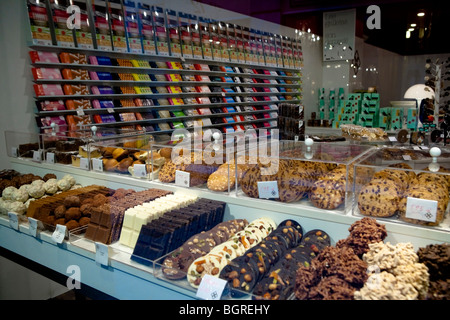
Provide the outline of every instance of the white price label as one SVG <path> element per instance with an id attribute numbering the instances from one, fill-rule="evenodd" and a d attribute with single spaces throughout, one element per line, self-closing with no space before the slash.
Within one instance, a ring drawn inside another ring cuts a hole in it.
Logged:
<path id="1" fill-rule="evenodd" d="M 175 184 L 179 186 L 185 187 L 189 187 L 190 185 L 190 173 L 178 170 L 176 170 L 175 180 Z"/>
<path id="2" fill-rule="evenodd" d="M 38 224 L 38 220 L 34 219 L 35 218 L 28 217 L 29 227 L 29 234 L 32 236 L 36 237 L 37 235 Z"/>
<path id="3" fill-rule="evenodd" d="M 220 300 L 223 291 L 227 283 L 228 282 L 224 280 L 207 274 L 204 275 L 198 288 L 196 294 L 196 296 L 202 299 L 207 300 Z"/>
<path id="4" fill-rule="evenodd" d="M 62 243 L 65 237 L 67 228 L 66 227 L 65 225 L 56 224 L 56 228 L 52 235 L 51 239 L 57 243 Z"/>
<path id="5" fill-rule="evenodd" d="M 390 136 L 388 137 L 391 142 L 396 142 L 397 141 L 396 137 L 392 136 Z"/>
<path id="6" fill-rule="evenodd" d="M 80 158 L 80 168 L 85 170 L 89 170 L 89 162 L 88 158 L 82 158 L 84 157 Z"/>
<path id="7" fill-rule="evenodd" d="M 115 112 L 113 108 L 107 108 L 108 113 L 114 113 Z"/>
<path id="8" fill-rule="evenodd" d="M 9 222 L 10 227 L 16 230 L 20 229 L 19 228 L 19 221 L 17 213 L 13 212 L 8 212 Z"/>
<path id="9" fill-rule="evenodd" d="M 102 160 L 97 158 L 93 158 L 92 161 L 92 166 L 94 171 L 104 172 L 103 171 L 103 162 Z"/>
<path id="10" fill-rule="evenodd" d="M 46 155 L 46 162 L 49 164 L 54 164 L 55 162 L 55 153 L 47 152 Z"/>
<path id="11" fill-rule="evenodd" d="M 434 200 L 423 199 L 411 197 L 407 197 L 406 217 L 408 218 L 430 222 L 436 222 L 438 202 Z"/>
<path id="12" fill-rule="evenodd" d="M 257 181 L 259 198 L 268 199 L 275 198 L 279 198 L 279 193 L 277 181 L 265 181 L 261 182 L 262 181 L 258 182 Z"/>
<path id="13" fill-rule="evenodd" d="M 82 108 L 78 108 L 80 109 L 76 109 L 78 110 L 76 111 L 78 116 L 84 116 L 85 114 L 83 109 Z"/>
<path id="14" fill-rule="evenodd" d="M 12 147 L 11 150 L 11 156 L 17 158 L 18 156 L 18 148 L 16 147 Z"/>
<path id="15" fill-rule="evenodd" d="M 109 257 L 108 246 L 104 244 L 99 242 L 95 242 L 95 248 L 96 252 L 95 259 L 96 262 L 102 265 L 108 266 L 109 262 Z"/>
<path id="16" fill-rule="evenodd" d="M 134 173 L 135 177 L 139 177 L 144 178 L 147 176 L 146 165 L 144 164 L 136 164 L 132 167 L 134 168 Z"/>
<path id="17" fill-rule="evenodd" d="M 42 160 L 42 150 L 36 150 L 38 151 L 33 151 L 33 161 L 38 162 L 40 163 Z"/>

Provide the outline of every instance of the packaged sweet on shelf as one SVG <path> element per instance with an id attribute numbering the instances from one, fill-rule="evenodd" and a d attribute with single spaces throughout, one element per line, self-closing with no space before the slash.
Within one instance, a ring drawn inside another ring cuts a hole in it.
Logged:
<path id="1" fill-rule="evenodd" d="M 59 57 L 61 61 L 61 63 L 70 64 L 88 64 L 87 56 L 85 54 L 79 53 L 71 53 L 63 52 L 59 54 Z"/>
<path id="2" fill-rule="evenodd" d="M 151 8 L 148 4 L 144 4 L 139 1 L 138 6 L 139 29 L 142 40 L 143 50 L 145 54 L 156 55 L 155 31 L 153 24 Z"/>
<path id="3" fill-rule="evenodd" d="M 52 80 L 62 79 L 61 73 L 59 69 L 53 68 L 32 68 L 32 73 L 35 81 L 36 80 L 41 80 L 45 79 Z"/>
<path id="4" fill-rule="evenodd" d="M 123 2 L 123 6 L 125 21 L 126 33 L 128 41 L 129 51 L 133 53 L 142 53 L 143 51 L 141 36 L 139 22 L 138 13 L 138 9 L 135 1 L 131 1 L 125 0 Z"/>
<path id="5" fill-rule="evenodd" d="M 47 100 L 45 101 L 36 101 L 36 103 L 38 110 L 43 111 L 51 111 L 66 110 L 66 108 L 63 100 Z"/>
<path id="6" fill-rule="evenodd" d="M 34 84 L 33 86 L 35 93 L 37 97 L 44 96 L 55 96 L 64 95 L 61 85 L 57 84 Z"/>
<path id="7" fill-rule="evenodd" d="M 374 217 L 395 222 L 438 227 L 444 230 L 449 230 L 448 213 L 450 170 L 447 158 L 443 155 L 448 154 L 448 150 L 435 148 L 428 150 L 430 157 L 421 157 L 422 150 L 417 150 L 410 148 L 402 147 L 396 151 L 405 156 L 400 158 L 386 157 L 386 150 L 391 148 L 380 148 L 360 159 L 355 165 L 355 197 L 353 207 L 353 214 L 357 216 L 361 215 Z"/>
<path id="8" fill-rule="evenodd" d="M 110 20 L 112 36 L 112 40 L 114 51 L 121 52 L 128 52 L 128 43 L 126 35 L 125 22 L 123 8 L 120 0 L 108 0 L 108 9 Z"/>
<path id="9" fill-rule="evenodd" d="M 94 49 L 93 38 L 90 27 L 89 23 L 88 8 L 86 0 L 71 0 L 71 4 L 77 6 L 80 10 L 80 18 L 79 22 L 80 22 L 79 28 L 75 28 L 75 36 L 78 48 L 85 49 Z"/>
<path id="10" fill-rule="evenodd" d="M 305 141 L 273 141 L 260 145 L 254 143 L 252 148 L 237 153 L 237 162 L 243 164 L 247 164 L 247 168 L 240 181 L 240 188 L 236 192 L 237 196 L 247 196 L 252 198 L 269 199 L 277 201 L 317 207 L 321 209 L 344 212 L 351 207 L 354 161 L 372 149 L 368 146 L 355 146 L 343 144 L 315 144 L 310 138 Z"/>
<path id="11" fill-rule="evenodd" d="M 158 55 L 167 56 L 169 55 L 169 42 L 167 37 L 166 24 L 166 20 L 163 8 L 156 6 L 151 6 L 152 14 L 153 26 L 155 31 L 156 49 Z"/>
<path id="12" fill-rule="evenodd" d="M 53 0 L 50 0 L 51 15 L 54 25 L 54 31 L 57 45 L 61 47 L 75 47 L 74 34 L 74 29 L 69 29 L 67 21 L 69 20 L 69 14 L 67 9 L 71 4 L 69 0 L 62 0 L 57 1 Z"/>
<path id="13" fill-rule="evenodd" d="M 29 55 L 32 63 L 60 63 L 57 53 L 51 52 L 30 51 L 29 51 Z"/>
<path id="14" fill-rule="evenodd" d="M 178 12 L 178 22 L 181 41 L 181 44 L 182 56 L 186 58 L 193 58 L 192 38 L 191 35 L 190 29 L 191 25 L 190 18 L 190 14 L 189 14 L 182 12 Z"/>
<path id="15" fill-rule="evenodd" d="M 97 49 L 107 51 L 112 51 L 113 47 L 112 46 L 112 37 L 110 28 L 109 23 L 110 16 L 108 12 L 107 1 L 92 1 L 92 11 L 94 20 L 95 30 L 95 36 L 97 44 Z"/>
<path id="16" fill-rule="evenodd" d="M 31 35 L 33 44 L 42 45 L 52 45 L 52 37 L 46 4 L 47 3 L 34 0 L 27 0 L 28 15 L 30 26 Z"/>

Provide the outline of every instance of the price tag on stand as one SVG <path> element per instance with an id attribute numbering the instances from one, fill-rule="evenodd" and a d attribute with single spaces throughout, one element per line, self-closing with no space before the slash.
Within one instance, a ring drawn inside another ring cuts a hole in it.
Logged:
<path id="1" fill-rule="evenodd" d="M 257 181 L 259 198 L 265 199 L 278 198 L 279 198 L 279 193 L 277 181 L 262 181 L 264 182 L 259 181 L 258 183 Z"/>
<path id="2" fill-rule="evenodd" d="M 42 161 L 42 150 L 36 150 L 38 151 L 33 151 L 33 161 L 41 163 Z"/>
<path id="3" fill-rule="evenodd" d="M 196 295 L 198 297 L 205 300 L 220 300 L 223 291 L 227 283 L 228 282 L 224 280 L 207 274 L 204 275 L 200 284 L 197 290 Z"/>
<path id="4" fill-rule="evenodd" d="M 178 170 L 176 170 L 175 179 L 175 184 L 179 186 L 185 187 L 189 187 L 190 185 L 190 174 L 191 173 Z"/>
<path id="5" fill-rule="evenodd" d="M 52 235 L 52 240 L 59 244 L 62 243 L 65 237 L 67 228 L 66 227 L 65 225 L 56 224 L 56 228 Z"/>
<path id="6" fill-rule="evenodd" d="M 38 224 L 38 220 L 30 217 L 28 217 L 29 227 L 29 234 L 32 236 L 36 237 L 37 235 Z"/>
<path id="7" fill-rule="evenodd" d="M 95 242 L 95 251 L 96 249 L 95 260 L 96 262 L 102 265 L 108 266 L 109 264 L 109 257 L 108 246 L 104 244 L 99 242 Z"/>
<path id="8" fill-rule="evenodd" d="M 19 223 L 18 214 L 14 212 L 8 212 L 9 222 L 10 227 L 16 230 L 20 229 L 19 228 Z"/>
<path id="9" fill-rule="evenodd" d="M 18 156 L 18 148 L 16 147 L 12 147 L 11 150 L 11 156 L 17 158 Z"/>
<path id="10" fill-rule="evenodd" d="M 89 170 L 89 159 L 87 158 L 82 158 L 84 157 L 80 158 L 80 169 Z"/>
<path id="11" fill-rule="evenodd" d="M 55 153 L 47 152 L 46 155 L 46 162 L 49 164 L 54 164 L 55 162 Z"/>
<path id="12" fill-rule="evenodd" d="M 103 162 L 102 160 L 97 158 L 93 158 L 92 161 L 92 166 L 94 171 L 103 172 Z"/>
<path id="13" fill-rule="evenodd" d="M 407 197 L 407 201 L 406 212 L 405 217 L 409 218 L 429 222 L 436 222 L 437 214 L 438 202 L 434 200 L 423 199 L 411 197 Z"/>
<path id="14" fill-rule="evenodd" d="M 136 177 L 145 178 L 147 176 L 146 165 L 144 164 L 136 164 L 133 166 L 134 172 L 134 176 Z"/>

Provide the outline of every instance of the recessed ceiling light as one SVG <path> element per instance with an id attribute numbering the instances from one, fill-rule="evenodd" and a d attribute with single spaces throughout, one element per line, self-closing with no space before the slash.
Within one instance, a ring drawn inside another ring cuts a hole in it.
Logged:
<path id="1" fill-rule="evenodd" d="M 409 28 L 408 31 L 414 31 L 414 28 Z"/>
<path id="2" fill-rule="evenodd" d="M 416 15 L 419 17 L 421 17 L 425 16 L 425 13 L 424 12 L 420 12 Z"/>
<path id="3" fill-rule="evenodd" d="M 418 24 L 413 23 L 409 26 L 414 27 L 418 26 L 416 25 Z"/>

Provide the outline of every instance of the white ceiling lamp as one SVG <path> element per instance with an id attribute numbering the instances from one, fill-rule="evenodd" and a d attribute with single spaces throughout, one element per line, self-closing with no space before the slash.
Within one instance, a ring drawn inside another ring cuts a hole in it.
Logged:
<path id="1" fill-rule="evenodd" d="M 422 11 L 416 14 L 418 15 L 416 16 L 420 17 L 424 17 L 425 16 L 425 12 Z"/>

